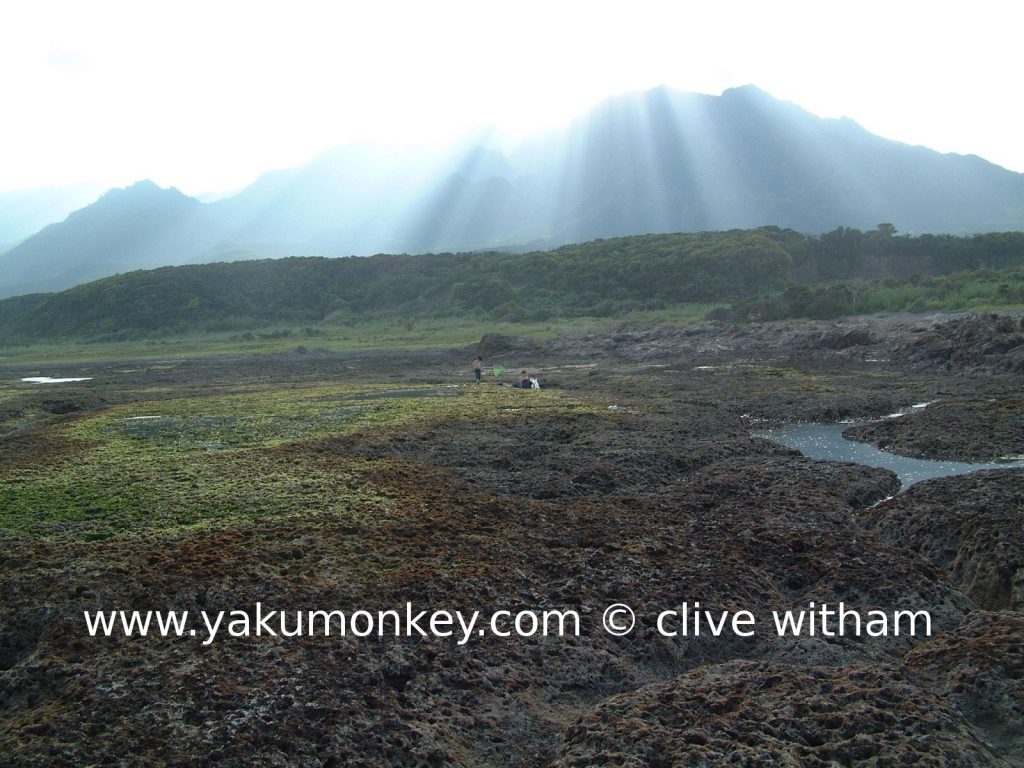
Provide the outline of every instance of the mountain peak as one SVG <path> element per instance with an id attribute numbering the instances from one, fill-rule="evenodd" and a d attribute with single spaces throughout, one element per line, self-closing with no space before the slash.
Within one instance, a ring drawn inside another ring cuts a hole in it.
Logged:
<path id="1" fill-rule="evenodd" d="M 1024 177 L 991 165 L 908 146 L 874 135 L 848 120 L 823 119 L 756 86 L 743 84 L 716 96 L 663 87 L 613 96 L 559 130 L 529 139 L 509 154 L 467 143 L 437 151 L 352 147 L 326 153 L 300 168 L 268 174 L 237 195 L 208 206 L 147 179 L 107 193 L 101 200 L 15 246 L 0 260 L 0 293 L 68 287 L 81 280 L 128 269 L 210 259 L 225 241 L 244 244 L 251 253 L 330 256 L 375 253 L 467 250 L 538 243 L 558 244 L 642 233 L 701 231 L 755 227 L 768 223 L 801 231 L 823 233 L 840 226 L 866 228 L 890 220 L 902 231 L 961 234 L 1022 229 L 1024 222 Z"/>
<path id="2" fill-rule="evenodd" d="M 751 99 L 753 98 L 775 100 L 773 96 L 756 85 L 750 84 L 746 84 L 724 90 L 721 95 L 724 98 L 744 98 Z"/>
<path id="3" fill-rule="evenodd" d="M 174 187 L 162 188 L 150 179 L 144 179 L 133 183 L 125 187 L 109 189 L 100 199 L 150 199 L 157 198 L 170 199 L 175 198 L 193 200 Z"/>

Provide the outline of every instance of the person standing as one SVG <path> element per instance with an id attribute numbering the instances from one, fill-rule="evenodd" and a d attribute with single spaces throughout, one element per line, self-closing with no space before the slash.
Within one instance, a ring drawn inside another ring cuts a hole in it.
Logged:
<path id="1" fill-rule="evenodd" d="M 477 384 L 481 384 L 482 374 L 482 357 L 478 355 L 473 361 L 473 368 L 475 380 Z"/>

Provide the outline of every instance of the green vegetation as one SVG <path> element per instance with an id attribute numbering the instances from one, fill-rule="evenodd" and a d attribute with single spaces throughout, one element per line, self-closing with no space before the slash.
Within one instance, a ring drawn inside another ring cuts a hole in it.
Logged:
<path id="1" fill-rule="evenodd" d="M 678 304 L 743 297 L 760 288 L 784 285 L 792 261 L 777 240 L 779 229 L 718 233 L 645 236 L 602 241 L 528 254 L 451 254 L 332 259 L 294 258 L 178 267 L 128 273 L 90 283 L 61 293 L 14 298 L 0 303 L 0 336 L 19 342 L 63 338 L 119 340 L 181 333 L 239 331 L 243 334 L 267 326 L 352 326 L 391 320 L 415 321 L 426 318 L 542 323 L 555 318 L 606 317 L 637 311 L 654 311 Z"/>
<path id="2" fill-rule="evenodd" d="M 625 237 L 524 254 L 475 253 L 357 258 L 295 258 L 173 267 L 117 275 L 55 294 L 39 294 L 0 301 L 0 338 L 5 348 L 65 340 L 110 344 L 151 340 L 155 354 L 173 353 L 158 346 L 172 338 L 202 334 L 204 349 L 274 349 L 316 346 L 334 349 L 373 346 L 469 343 L 502 323 L 536 335 L 552 335 L 585 318 L 645 318 L 693 316 L 694 305 L 725 302 L 734 307 L 718 316 L 741 320 L 799 316 L 822 317 L 881 310 L 952 309 L 1021 304 L 1019 271 L 998 275 L 991 271 L 1024 268 L 1024 232 L 969 236 L 900 236 L 884 223 L 871 233 L 845 227 L 817 237 L 775 227 L 721 232 Z M 38 348 L 35 357 L 47 357 L 45 348 Z"/>
<path id="3" fill-rule="evenodd" d="M 323 450 L 315 441 L 361 432 L 365 441 L 378 434 L 436 420 L 472 419 L 499 422 L 511 413 L 536 408 L 608 413 L 557 390 L 542 390 L 525 395 L 516 389 L 495 387 L 450 388 L 440 397 L 438 387 L 404 388 L 398 393 L 378 385 L 355 387 L 332 384 L 290 388 L 249 386 L 234 394 L 173 397 L 116 406 L 69 424 L 38 427 L 24 448 L 26 456 L 37 451 L 37 458 L 0 467 L 0 531 L 13 530 L 38 536 L 58 535 L 94 539 L 128 534 L 169 533 L 185 528 L 240 525 L 255 519 L 317 514 L 328 518 L 387 524 L 391 507 L 402 502 L 399 493 L 376 478 L 391 460 L 362 458 L 348 450 Z"/>
<path id="4" fill-rule="evenodd" d="M 850 314 L 868 314 L 880 312 L 975 311 L 1024 308 L 1024 269 L 996 272 L 984 270 L 962 272 L 947 276 L 931 278 L 917 277 L 903 280 L 892 278 L 874 281 L 853 281 L 809 286 L 797 285 L 775 294 L 757 297 L 737 303 L 730 310 L 715 310 L 711 317 L 739 321 L 772 320 L 791 318 L 827 319 Z"/>
<path id="5" fill-rule="evenodd" d="M 583 317 L 534 322 L 491 321 L 475 315 L 466 317 L 391 318 L 334 326 L 269 326 L 242 332 L 199 332 L 121 339 L 68 339 L 14 344 L 0 347 L 1 363 L 28 363 L 118 360 L 165 359 L 187 356 L 289 352 L 314 354 L 316 350 L 347 351 L 366 349 L 415 349 L 461 346 L 477 343 L 485 334 L 493 333 L 531 337 L 542 340 L 571 333 L 596 333 L 623 321 L 651 324 L 689 324 L 701 321 L 714 304 L 684 304 L 660 310 L 630 312 L 616 317 Z"/>

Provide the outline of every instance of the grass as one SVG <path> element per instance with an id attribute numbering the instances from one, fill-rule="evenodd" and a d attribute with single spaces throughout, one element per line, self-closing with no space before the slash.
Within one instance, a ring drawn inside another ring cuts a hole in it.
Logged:
<path id="1" fill-rule="evenodd" d="M 444 390 L 461 392 L 462 397 L 439 397 L 437 386 L 367 384 L 357 386 L 327 382 L 278 385 L 232 381 L 229 387 L 146 388 L 133 386 L 129 392 L 101 392 L 115 403 L 125 394 L 130 403 L 110 406 L 93 415 L 64 424 L 49 424 L 36 399 L 50 396 L 49 389 L 29 389 L 15 379 L 0 379 L 0 424 L 12 431 L 25 422 L 38 422 L 30 432 L 34 442 L 10 444 L 10 448 L 33 452 L 20 461 L 0 463 L 0 530 L 33 537 L 68 537 L 88 540 L 196 528 L 245 525 L 259 519 L 314 514 L 364 523 L 386 522 L 398 501 L 392 489 L 378 487 L 372 479 L 386 462 L 333 454 L 327 463 L 313 450 L 301 450 L 308 442 L 361 430 L 384 435 L 432 420 L 467 418 L 501 421 L 509 408 L 586 408 L 585 404 L 552 390 L 528 393 L 506 388 L 472 386 Z M 224 354 L 268 352 L 296 347 L 296 338 L 267 338 L 271 332 L 248 343 L 217 334 L 186 338 L 20 348 L 4 362 L 65 362 Z M 492 325 L 436 322 L 332 328 L 308 343 L 336 350 L 382 347 L 441 346 L 475 342 L 487 332 L 542 336 L 566 332 L 567 325 Z M 612 321 L 570 323 L 571 330 L 584 332 Z M 300 446 L 298 450 L 276 451 L 280 446 Z"/>
<path id="2" fill-rule="evenodd" d="M 313 514 L 365 524 L 386 524 L 401 501 L 395 490 L 377 485 L 373 478 L 390 459 L 369 459 L 344 451 L 326 451 L 311 442 L 361 431 L 366 439 L 410 430 L 434 420 L 472 419 L 499 422 L 518 410 L 555 408 L 606 412 L 554 389 L 527 393 L 512 388 L 461 386 L 459 396 L 437 396 L 438 388 L 403 385 L 399 392 L 380 386 L 315 385 L 298 388 L 256 388 L 236 394 L 183 397 L 118 405 L 76 422 L 37 428 L 48 444 L 39 459 L 0 467 L 0 529 L 33 537 L 61 536 L 91 540 L 144 533 L 171 533 L 185 528 L 237 526 L 261 519 Z"/>
<path id="3" fill-rule="evenodd" d="M 1024 310 L 1024 269 L 995 272 L 979 270 L 935 277 L 887 278 L 871 282 L 850 281 L 791 287 L 783 292 L 737 302 L 733 307 L 738 318 L 772 320 L 792 318 L 828 319 L 845 315 L 867 315 L 885 312 L 1007 312 Z"/>
<path id="4" fill-rule="evenodd" d="M 495 322 L 482 318 L 431 318 L 410 320 L 397 318 L 350 325 L 309 327 L 276 327 L 255 329 L 248 335 L 236 331 L 114 341 L 69 341 L 8 346 L 0 346 L 0 363 L 21 365 L 114 360 L 166 359 L 210 355 L 266 353 L 294 350 L 298 347 L 343 351 L 396 348 L 403 349 L 461 346 L 473 344 L 486 334 L 493 333 L 531 337 L 543 340 L 568 333 L 598 332 L 610 326 L 625 322 L 677 324 L 691 324 L 702 319 L 712 305 L 685 304 L 662 310 L 630 313 L 612 318 L 587 317 L 539 322 Z"/>
<path id="5" fill-rule="evenodd" d="M 1015 311 L 1024 308 L 1024 272 L 1018 270 L 1002 273 L 969 273 L 903 282 L 883 281 L 870 287 L 858 302 L 867 312 L 890 311 Z"/>

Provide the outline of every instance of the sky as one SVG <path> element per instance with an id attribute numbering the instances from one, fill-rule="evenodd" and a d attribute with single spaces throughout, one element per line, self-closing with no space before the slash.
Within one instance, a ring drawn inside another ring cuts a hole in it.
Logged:
<path id="1" fill-rule="evenodd" d="M 144 177 L 192 195 L 240 189 L 266 170 L 300 165 L 326 149 L 362 141 L 389 144 L 441 144 L 490 127 L 507 141 L 560 125 L 611 95 L 663 85 L 709 94 L 750 83 L 823 117 L 847 116 L 881 136 L 942 151 L 975 154 L 1015 171 L 1024 172 L 1024 133 L 1019 36 L 1024 7 L 1012 2 L 890 2 L 767 2 L 601 2 L 595 1 L 351 2 L 194 0 L 0 0 L 0 191 L 56 185 L 124 186 Z"/>

